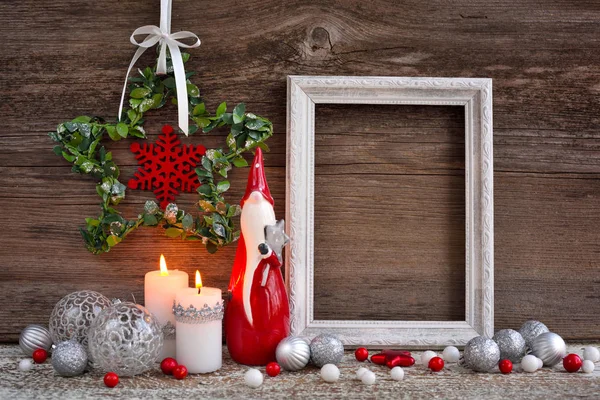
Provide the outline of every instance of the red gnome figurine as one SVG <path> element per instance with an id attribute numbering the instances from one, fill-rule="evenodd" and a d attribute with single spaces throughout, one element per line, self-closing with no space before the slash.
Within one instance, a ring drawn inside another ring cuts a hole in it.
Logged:
<path id="1" fill-rule="evenodd" d="M 276 347 L 282 339 L 289 335 L 289 305 L 281 270 L 281 250 L 288 240 L 283 230 L 283 220 L 276 221 L 273 207 L 274 202 L 269 190 L 265 176 L 261 149 L 257 148 L 254 160 L 251 165 L 246 191 L 241 203 L 242 209 L 240 221 L 241 225 L 241 235 L 238 245 L 229 286 L 231 296 L 225 315 L 226 342 L 232 359 L 240 364 L 251 365 L 265 365 L 275 360 Z"/>

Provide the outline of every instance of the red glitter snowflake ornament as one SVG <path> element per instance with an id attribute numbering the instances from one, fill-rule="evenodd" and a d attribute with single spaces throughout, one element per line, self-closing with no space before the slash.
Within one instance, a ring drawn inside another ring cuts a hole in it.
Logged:
<path id="1" fill-rule="evenodd" d="M 181 192 L 194 192 L 200 185 L 195 169 L 206 150 L 204 146 L 182 145 L 180 141 L 170 125 L 163 125 L 162 133 L 154 144 L 141 144 L 137 142 L 131 144 L 130 149 L 134 154 L 140 166 L 128 184 L 129 189 L 153 190 L 162 209 L 175 200 L 175 195 Z"/>

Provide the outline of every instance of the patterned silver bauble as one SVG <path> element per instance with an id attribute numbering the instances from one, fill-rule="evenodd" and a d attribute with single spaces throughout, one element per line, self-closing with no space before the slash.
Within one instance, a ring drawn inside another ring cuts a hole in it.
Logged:
<path id="1" fill-rule="evenodd" d="M 310 357 L 311 363 L 320 368 L 326 364 L 332 364 L 336 365 L 340 363 L 344 354 L 344 348 L 342 343 L 336 336 L 329 334 L 322 334 L 315 337 L 310 344 L 310 351 L 311 355 Z"/>
<path id="2" fill-rule="evenodd" d="M 160 323 L 147 309 L 140 305 L 128 302 L 116 304 L 101 311 L 92 324 L 89 330 L 89 353 L 95 367 L 107 372 L 111 371 L 123 376 L 132 376 L 145 372 L 153 367 L 163 346 L 163 335 Z"/>
<path id="3" fill-rule="evenodd" d="M 551 367 L 559 363 L 567 354 L 566 345 L 563 339 L 559 335 L 552 332 L 546 332 L 537 336 L 534 340 L 531 348 L 532 350 L 532 354 L 541 359 L 545 366 Z"/>
<path id="4" fill-rule="evenodd" d="M 59 375 L 67 377 L 81 375 L 84 371 L 88 362 L 88 358 L 86 350 L 84 346 L 75 340 L 70 341 L 65 341 L 61 342 L 54 348 L 51 359 L 52 365 L 54 369 Z"/>
<path id="5" fill-rule="evenodd" d="M 493 337 L 493 339 L 497 344 L 500 350 L 500 359 L 507 359 L 514 363 L 519 363 L 525 354 L 526 346 L 525 341 L 519 332 L 512 329 L 504 329 L 497 332 Z"/>
<path id="6" fill-rule="evenodd" d="M 549 329 L 542 323 L 538 321 L 534 320 L 528 320 L 523 324 L 519 330 L 519 332 L 525 340 L 527 348 L 531 349 L 534 339 L 541 334 L 549 331 Z"/>
<path id="7" fill-rule="evenodd" d="M 494 368 L 498 363 L 500 359 L 500 350 L 496 342 L 491 339 L 482 336 L 478 336 L 470 340 L 466 345 L 463 354 L 464 361 L 467 367 L 478 372 L 487 372 Z"/>
<path id="8" fill-rule="evenodd" d="M 102 309 L 112 304 L 108 298 L 97 292 L 88 290 L 85 290 L 72 293 L 62 298 L 55 306 L 50 317 L 49 324 L 49 330 L 54 343 L 74 339 L 87 346 L 88 329 L 92 322 Z"/>
<path id="9" fill-rule="evenodd" d="M 21 333 L 19 339 L 19 345 L 24 354 L 31 357 L 33 353 L 36 349 L 42 349 L 49 351 L 53 342 L 48 329 L 40 325 L 28 325 Z"/>
<path id="10" fill-rule="evenodd" d="M 297 371 L 305 367 L 310 360 L 310 346 L 306 341 L 298 337 L 291 337 L 284 338 L 278 345 L 276 351 L 276 359 L 282 368 L 288 371 Z"/>

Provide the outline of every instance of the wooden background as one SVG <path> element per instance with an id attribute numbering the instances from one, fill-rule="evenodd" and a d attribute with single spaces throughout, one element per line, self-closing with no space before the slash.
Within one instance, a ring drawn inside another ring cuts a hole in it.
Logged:
<path id="1" fill-rule="evenodd" d="M 195 31 L 204 42 L 188 64 L 211 110 L 221 101 L 246 102 L 249 110 L 271 118 L 277 128 L 265 163 L 279 218 L 283 216 L 285 200 L 285 95 L 287 74 L 491 77 L 494 81 L 496 328 L 517 327 L 527 318 L 536 317 L 567 339 L 600 339 L 599 245 L 600 137 L 597 128 L 600 118 L 600 4 L 596 1 L 551 0 L 441 1 L 222 0 L 217 2 L 176 0 L 173 11 L 173 28 Z M 226 288 L 234 251 L 233 246 L 211 257 L 195 244 L 165 239 L 158 230 L 139 231 L 108 254 L 96 257 L 86 252 L 77 230 L 86 216 L 96 215 L 99 203 L 91 180 L 70 173 L 70 166 L 51 152 L 52 144 L 45 134 L 60 122 L 82 114 L 115 117 L 125 71 L 134 50 L 127 37 L 138 26 L 158 23 L 158 0 L 39 1 L 5 0 L 0 3 L 0 113 L 3 125 L 0 137 L 0 208 L 2 212 L 0 255 L 0 341 L 14 341 L 25 324 L 46 322 L 55 301 L 70 291 L 87 288 L 112 296 L 142 298 L 143 274 L 155 267 L 162 251 L 171 267 L 203 270 L 205 284 Z M 434 111 L 426 108 L 393 112 L 371 109 L 361 118 L 353 107 L 346 109 L 324 108 L 317 117 L 320 141 L 316 152 L 337 152 L 340 166 L 349 163 L 351 154 L 362 155 L 361 164 L 372 164 L 356 178 L 323 157 L 321 180 L 337 185 L 362 185 L 361 194 L 379 180 L 392 179 L 384 171 L 399 175 L 395 183 L 420 189 L 399 197 L 400 210 L 415 206 L 403 220 L 414 230 L 414 219 L 437 199 L 458 205 L 460 167 L 452 140 L 458 116 L 451 108 Z M 436 313 L 423 302 L 430 298 L 443 316 L 458 318 L 456 305 L 441 306 L 456 291 L 460 254 L 450 251 L 428 266 L 432 270 L 404 276 L 411 282 L 370 281 L 366 288 L 381 294 L 376 302 L 346 302 L 355 307 L 352 317 L 372 310 L 410 309 L 405 314 Z M 335 275 L 319 267 L 332 285 L 321 285 L 316 300 L 324 317 L 338 311 L 327 297 L 347 283 L 342 258 L 329 260 L 332 269 L 343 268 Z M 455 217 L 433 221 L 447 233 L 429 237 L 435 228 L 410 231 L 416 248 L 423 249 L 432 238 L 453 248 L 461 210 Z M 111 145 L 125 182 L 133 175 L 135 162 L 126 141 Z M 174 107 L 149 116 L 147 126 L 152 141 L 161 123 L 177 121 Z M 129 218 L 138 211 L 150 193 L 129 191 L 124 211 Z M 400 155 L 382 157 L 380 135 L 365 143 L 370 127 L 393 142 Z M 336 200 L 335 187 L 322 189 L 332 202 L 318 201 L 317 215 L 327 215 Z M 363 211 L 373 213 L 380 201 L 392 202 L 376 186 Z M 216 133 L 188 140 L 211 147 L 222 144 L 224 136 Z M 231 198 L 240 198 L 246 171 L 234 174 Z M 420 177 L 441 166 L 439 182 L 427 186 Z M 443 262 L 449 262 L 448 285 L 439 275 Z M 325 227 L 315 233 L 322 240 L 334 240 Z M 392 242 L 384 231 L 382 240 L 370 241 L 371 247 Z M 431 131 L 436 144 L 425 143 L 421 134 Z M 393 121 L 388 125 L 375 118 L 382 112 Z M 431 261 L 437 257 L 420 252 L 412 256 Z M 139 67 L 153 62 L 151 53 L 140 60 Z M 405 229 L 400 216 L 394 216 L 397 230 Z M 366 216 L 357 221 L 357 230 L 364 229 Z M 185 196 L 183 203 L 189 208 L 194 196 Z M 410 261 L 411 248 L 400 254 Z M 338 170 L 340 178 L 324 176 Z M 395 242 L 412 237 L 403 233 Z"/>

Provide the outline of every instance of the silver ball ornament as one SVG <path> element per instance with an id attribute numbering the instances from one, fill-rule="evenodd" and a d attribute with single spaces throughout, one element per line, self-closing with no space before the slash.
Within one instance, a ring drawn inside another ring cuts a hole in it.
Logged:
<path id="1" fill-rule="evenodd" d="M 70 377 L 80 375 L 84 372 L 88 363 L 88 356 L 85 347 L 78 342 L 73 340 L 60 342 L 54 349 L 52 355 L 51 362 L 54 369 L 60 376 Z"/>
<path id="2" fill-rule="evenodd" d="M 140 305 L 128 302 L 123 302 L 104 309 L 100 313 L 93 322 L 89 330 L 89 346 L 90 358 L 96 367 L 105 372 L 112 371 L 121 376 L 133 376 L 151 369 L 156 361 L 163 346 L 163 335 L 160 323 L 147 309 Z"/>
<path id="3" fill-rule="evenodd" d="M 539 335 L 534 339 L 532 346 L 532 354 L 541 359 L 544 365 L 551 367 L 559 363 L 567 355 L 566 345 L 563 339 L 559 335 L 552 332 L 547 332 Z"/>
<path id="4" fill-rule="evenodd" d="M 31 357 L 36 349 L 43 349 L 49 352 L 53 342 L 48 329 L 40 325 L 28 325 L 21 333 L 19 339 L 19 345 L 24 354 Z"/>
<path id="5" fill-rule="evenodd" d="M 497 365 L 500 359 L 500 350 L 496 342 L 491 339 L 481 336 L 479 336 L 472 339 L 466 344 L 463 355 L 466 366 L 471 369 L 478 372 L 488 372 Z"/>
<path id="6" fill-rule="evenodd" d="M 514 363 L 518 363 L 525 356 L 526 344 L 524 339 L 519 332 L 512 329 L 504 329 L 499 331 L 493 336 L 493 340 L 497 343 L 500 350 L 500 359 L 507 359 Z"/>
<path id="7" fill-rule="evenodd" d="M 310 346 L 306 341 L 298 337 L 291 336 L 281 340 L 276 349 L 276 359 L 282 368 L 288 371 L 297 371 L 305 367 L 310 360 Z"/>
<path id="8" fill-rule="evenodd" d="M 544 323 L 534 320 L 528 320 L 523 324 L 519 330 L 519 332 L 525 340 L 527 348 L 531 349 L 534 339 L 541 334 L 549 331 L 549 330 Z"/>
<path id="9" fill-rule="evenodd" d="M 313 339 L 310 344 L 310 361 L 316 366 L 320 368 L 327 364 L 332 364 L 336 365 L 340 363 L 344 354 L 344 348 L 342 343 L 336 336 L 329 334 L 320 334 Z"/>
<path id="10" fill-rule="evenodd" d="M 88 329 L 95 318 L 104 308 L 111 306 L 111 301 L 106 297 L 98 292 L 86 290 L 71 293 L 62 298 L 55 306 L 50 317 L 49 324 L 49 328 L 50 334 L 54 343 L 69 340 L 77 340 L 85 346 L 87 346 Z"/>

